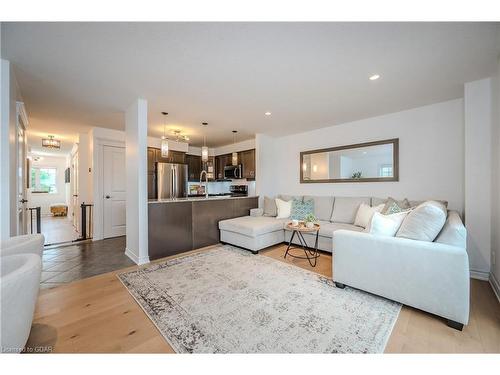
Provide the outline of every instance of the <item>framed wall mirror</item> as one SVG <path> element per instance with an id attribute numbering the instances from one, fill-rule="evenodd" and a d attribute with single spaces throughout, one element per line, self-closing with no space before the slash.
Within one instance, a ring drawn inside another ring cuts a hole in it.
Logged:
<path id="1" fill-rule="evenodd" d="M 300 152 L 300 183 L 308 183 L 377 182 L 395 181 L 399 181 L 399 138 L 356 144 L 322 149 Z"/>

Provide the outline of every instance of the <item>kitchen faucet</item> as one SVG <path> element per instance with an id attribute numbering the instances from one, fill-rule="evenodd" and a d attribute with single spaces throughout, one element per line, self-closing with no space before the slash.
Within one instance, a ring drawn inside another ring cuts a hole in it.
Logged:
<path id="1" fill-rule="evenodd" d="M 202 183 L 202 178 L 204 173 L 205 175 L 205 197 L 207 198 L 209 197 L 208 190 L 208 176 L 206 171 L 204 170 L 202 170 L 200 174 L 200 187 Z"/>

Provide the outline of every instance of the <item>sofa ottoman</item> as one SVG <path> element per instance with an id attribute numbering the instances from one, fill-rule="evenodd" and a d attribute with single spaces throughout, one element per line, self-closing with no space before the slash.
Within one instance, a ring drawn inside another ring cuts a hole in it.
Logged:
<path id="1" fill-rule="evenodd" d="M 236 246 L 251 250 L 255 254 L 261 249 L 284 242 L 284 225 L 290 220 L 286 219 L 277 219 L 273 217 L 259 216 L 246 216 L 219 221 L 220 237 L 220 241 L 224 243 L 229 243 Z"/>

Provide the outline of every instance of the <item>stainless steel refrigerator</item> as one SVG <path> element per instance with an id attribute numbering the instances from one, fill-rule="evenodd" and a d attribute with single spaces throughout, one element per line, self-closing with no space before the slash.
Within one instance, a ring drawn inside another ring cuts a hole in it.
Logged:
<path id="1" fill-rule="evenodd" d="M 188 174 L 188 168 L 186 164 L 162 163 L 157 163 L 157 187 L 158 199 L 166 199 L 186 197 L 187 196 Z"/>

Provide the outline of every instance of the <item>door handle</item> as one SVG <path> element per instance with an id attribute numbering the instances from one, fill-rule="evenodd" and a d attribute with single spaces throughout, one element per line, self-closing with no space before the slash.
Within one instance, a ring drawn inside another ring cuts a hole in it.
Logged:
<path id="1" fill-rule="evenodd" d="M 111 197 L 108 195 L 105 196 L 106 199 L 110 199 Z"/>
<path id="2" fill-rule="evenodd" d="M 18 202 L 22 203 L 26 203 L 29 201 L 26 199 L 22 199 Z"/>

